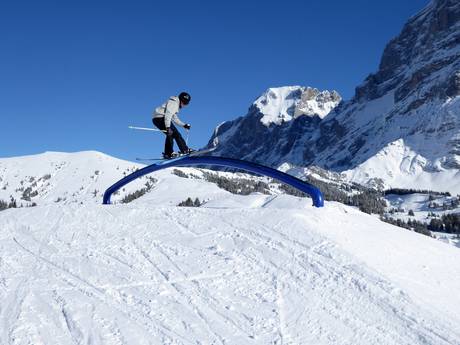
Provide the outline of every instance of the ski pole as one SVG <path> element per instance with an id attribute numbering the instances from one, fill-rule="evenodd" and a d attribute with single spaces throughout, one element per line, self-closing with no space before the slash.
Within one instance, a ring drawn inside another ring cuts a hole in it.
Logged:
<path id="1" fill-rule="evenodd" d="M 151 128 L 139 127 L 132 126 L 128 126 L 128 128 L 137 130 L 154 131 L 162 132 L 166 132 L 166 131 L 158 129 Z"/>
<path id="2" fill-rule="evenodd" d="M 190 130 L 186 130 L 186 134 L 187 132 L 186 137 L 186 145 L 188 146 L 189 131 Z"/>

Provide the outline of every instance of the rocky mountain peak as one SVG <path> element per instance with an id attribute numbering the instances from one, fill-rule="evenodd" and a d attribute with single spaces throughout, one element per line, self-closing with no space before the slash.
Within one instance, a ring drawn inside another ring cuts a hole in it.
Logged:
<path id="1" fill-rule="evenodd" d="M 297 117 L 302 115 L 306 115 L 310 116 L 317 115 L 322 118 L 326 116 L 340 103 L 342 99 L 338 92 L 334 91 L 320 91 L 315 88 L 307 87 L 301 94 L 300 100 L 295 109 L 294 116 Z"/>
<path id="2" fill-rule="evenodd" d="M 285 87 L 270 88 L 257 98 L 253 105 L 257 109 L 259 113 L 263 115 L 260 120 L 266 127 L 273 123 L 278 125 L 303 115 L 312 116 L 316 115 L 322 118 L 326 117 L 342 100 L 341 96 L 335 91 L 319 91 L 317 88 L 296 86 L 287 86 Z"/>

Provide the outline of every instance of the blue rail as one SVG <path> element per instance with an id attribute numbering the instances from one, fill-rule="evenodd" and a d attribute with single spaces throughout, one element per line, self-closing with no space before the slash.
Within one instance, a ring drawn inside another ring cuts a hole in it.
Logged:
<path id="1" fill-rule="evenodd" d="M 211 166 L 219 166 L 235 168 L 258 174 L 276 179 L 310 195 L 313 201 L 313 205 L 317 207 L 324 207 L 324 201 L 323 196 L 319 189 L 310 184 L 295 177 L 274 169 L 265 166 L 250 162 L 236 159 L 210 156 L 186 156 L 147 166 L 125 177 L 114 184 L 105 191 L 103 199 L 103 204 L 110 204 L 112 194 L 127 184 L 136 179 L 150 173 L 167 168 L 174 167 L 181 167 L 202 165 Z"/>

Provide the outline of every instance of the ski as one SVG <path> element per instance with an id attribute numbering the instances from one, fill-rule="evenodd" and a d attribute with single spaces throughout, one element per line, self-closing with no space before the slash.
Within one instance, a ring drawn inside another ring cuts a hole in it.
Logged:
<path id="1" fill-rule="evenodd" d="M 166 160 L 163 158 L 142 158 L 136 157 L 135 160 L 138 161 L 157 161 Z"/>
<path id="2" fill-rule="evenodd" d="M 135 158 L 137 162 L 138 161 L 167 161 L 176 159 L 180 158 L 197 156 L 205 153 L 211 152 L 216 148 L 211 148 L 209 149 L 205 149 L 194 151 L 190 153 L 186 154 L 177 154 L 170 158 Z"/>
<path id="3" fill-rule="evenodd" d="M 136 158 L 137 161 L 157 161 L 170 160 L 186 156 L 191 155 L 189 154 L 184 154 L 174 153 L 172 157 L 170 158 Z"/>

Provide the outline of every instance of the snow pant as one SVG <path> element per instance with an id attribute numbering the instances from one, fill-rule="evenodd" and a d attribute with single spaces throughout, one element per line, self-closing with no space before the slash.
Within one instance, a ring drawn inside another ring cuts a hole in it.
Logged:
<path id="1" fill-rule="evenodd" d="M 173 152 L 173 144 L 175 139 L 181 153 L 188 153 L 188 147 L 178 129 L 171 123 L 170 129 L 172 130 L 172 135 L 168 135 L 164 133 L 166 135 L 164 151 L 164 155 L 170 156 Z M 155 126 L 159 129 L 165 132 L 166 128 L 164 121 L 164 118 L 153 118 L 152 121 Z"/>

